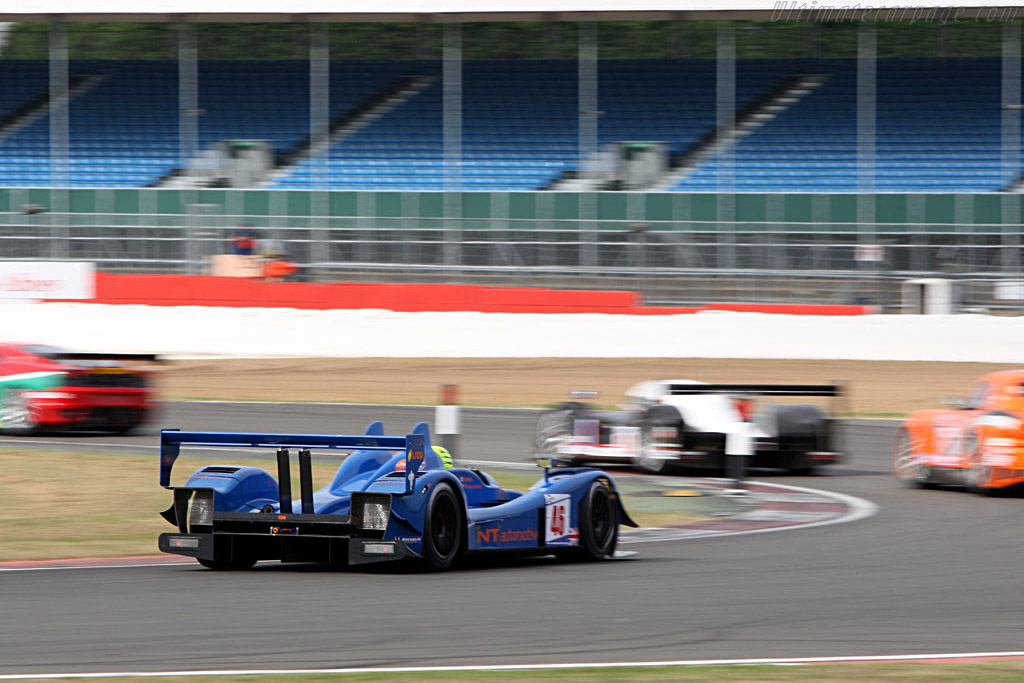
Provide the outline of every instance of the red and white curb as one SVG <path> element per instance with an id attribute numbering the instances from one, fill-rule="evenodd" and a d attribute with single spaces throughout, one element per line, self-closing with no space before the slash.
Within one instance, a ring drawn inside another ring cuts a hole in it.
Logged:
<path id="1" fill-rule="evenodd" d="M 746 496 L 754 503 L 751 510 L 727 517 L 701 521 L 675 527 L 624 530 L 620 537 L 620 544 L 685 540 L 773 532 L 800 528 L 804 529 L 852 522 L 872 516 L 878 511 L 878 506 L 873 502 L 850 495 L 795 486 L 757 482 L 745 482 L 742 490 L 731 489 L 733 482 L 726 480 L 706 480 L 701 483 L 722 488 L 724 493 L 730 490 L 739 492 L 730 494 Z"/>

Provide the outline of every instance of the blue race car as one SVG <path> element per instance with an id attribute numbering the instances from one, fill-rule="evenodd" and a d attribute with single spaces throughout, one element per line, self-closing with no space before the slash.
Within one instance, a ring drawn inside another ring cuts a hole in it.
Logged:
<path id="1" fill-rule="evenodd" d="M 370 424 L 364 435 L 329 435 L 161 431 L 160 485 L 173 491 L 173 505 L 161 515 L 179 530 L 159 536 L 160 551 L 194 557 L 205 567 L 222 570 L 250 569 L 259 559 L 349 565 L 414 558 L 433 570 L 446 570 L 466 553 L 499 551 L 595 560 L 614 555 L 620 524 L 637 527 L 623 507 L 613 480 L 603 471 L 590 468 L 545 469 L 544 476 L 525 493 L 504 489 L 489 475 L 476 469 L 447 468 L 431 446 L 428 425 L 420 422 L 407 436 L 385 436 L 381 421 Z M 195 471 L 183 487 L 170 487 L 171 471 L 182 446 L 277 448 L 277 479 L 261 468 L 215 465 Z M 350 450 L 330 484 L 314 493 L 312 485 L 311 449 Z M 292 499 L 289 449 L 298 450 L 300 500 Z"/>

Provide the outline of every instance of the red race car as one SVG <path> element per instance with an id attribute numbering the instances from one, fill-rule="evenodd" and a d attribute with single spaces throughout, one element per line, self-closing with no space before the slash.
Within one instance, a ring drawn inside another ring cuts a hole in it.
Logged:
<path id="1" fill-rule="evenodd" d="M 46 345 L 26 344 L 0 344 L 0 429 L 7 433 L 29 434 L 39 430 L 84 429 L 126 433 L 143 423 L 153 408 L 149 370 L 135 364 L 158 361 L 157 356 L 151 354 L 81 353 Z"/>
<path id="2" fill-rule="evenodd" d="M 894 443 L 893 468 L 895 478 L 911 486 L 929 487 L 939 484 L 959 485 L 976 492 L 987 493 L 1024 484 L 1024 385 L 1024 370 L 1011 370 L 991 373 L 980 378 L 966 397 L 945 399 L 954 409 L 922 410 L 911 414 L 899 429 Z"/>

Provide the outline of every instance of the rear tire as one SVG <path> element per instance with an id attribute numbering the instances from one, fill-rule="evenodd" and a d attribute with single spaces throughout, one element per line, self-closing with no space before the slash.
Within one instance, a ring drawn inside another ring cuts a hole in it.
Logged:
<path id="1" fill-rule="evenodd" d="M 780 466 L 794 476 L 805 476 L 810 474 L 814 466 L 810 461 L 807 454 L 812 451 L 824 451 L 830 449 L 825 415 L 818 406 L 811 404 L 770 404 L 765 407 L 763 419 L 768 427 L 767 432 L 774 428 L 779 450 Z"/>
<path id="2" fill-rule="evenodd" d="M 913 463 L 913 453 L 912 442 L 909 432 L 904 426 L 898 430 L 893 447 L 893 476 L 904 486 L 910 488 L 933 488 L 934 484 L 929 479 L 928 471 L 926 467 Z"/>
<path id="3" fill-rule="evenodd" d="M 614 496 L 607 482 L 599 479 L 592 482 L 580 505 L 579 511 L 580 559 L 591 561 L 603 559 L 613 555 L 616 549 L 618 534 L 618 512 Z"/>
<path id="4" fill-rule="evenodd" d="M 27 403 L 20 390 L 8 390 L 0 400 L 0 431 L 10 434 L 19 435 L 30 435 L 38 430 L 39 424 L 32 415 Z"/>
<path id="5" fill-rule="evenodd" d="M 448 570 L 457 560 L 464 546 L 465 534 L 464 512 L 463 507 L 449 485 L 442 483 L 435 487 L 427 507 L 423 539 L 423 557 L 429 569 L 436 571 Z"/>
<path id="6" fill-rule="evenodd" d="M 667 461 L 661 458 L 653 457 L 653 451 L 656 450 L 657 445 L 654 441 L 652 433 L 652 427 L 648 424 L 641 425 L 639 450 L 634 459 L 634 466 L 640 471 L 651 474 L 660 474 L 664 472 L 667 467 Z"/>

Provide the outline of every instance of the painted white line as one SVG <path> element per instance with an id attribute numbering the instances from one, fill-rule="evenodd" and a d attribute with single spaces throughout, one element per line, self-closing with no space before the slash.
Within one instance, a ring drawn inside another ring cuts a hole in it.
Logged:
<path id="1" fill-rule="evenodd" d="M 875 515 L 879 509 L 876 504 L 868 500 L 840 493 L 774 483 L 769 484 L 762 482 L 748 482 L 750 483 L 786 489 L 801 493 L 832 499 L 848 506 L 849 511 L 832 518 L 793 525 L 757 529 L 709 531 L 701 530 L 699 534 L 694 534 L 695 530 L 664 528 L 648 528 L 636 530 L 623 530 L 619 540 L 621 544 L 683 540 L 690 538 L 712 538 L 724 536 L 745 535 L 800 530 L 857 521 Z M 656 532 L 647 538 L 630 539 L 631 532 L 641 536 L 645 532 Z M 732 519 L 746 519 L 741 513 Z"/>
<path id="2" fill-rule="evenodd" d="M 89 679 L 119 677 L 156 677 L 239 676 L 260 675 L 271 676 L 294 675 L 414 673 L 516 671 L 582 669 L 714 666 L 785 665 L 805 665 L 810 664 L 945 660 L 965 660 L 1024 657 L 1024 651 L 1004 652 L 950 653 L 787 658 L 695 660 L 546 664 L 523 664 L 435 667 L 398 667 L 378 668 L 368 667 L 305 669 L 257 669 L 170 671 L 72 672 L 37 674 L 0 674 L 0 680 L 43 680 L 65 678 Z"/>
<path id="3" fill-rule="evenodd" d="M 68 566 L 36 567 L 0 567 L 0 573 L 7 572 L 53 571 L 59 570 L 129 568 L 178 566 L 195 564 L 195 561 L 173 561 L 171 562 L 131 564 L 123 564 Z"/>

